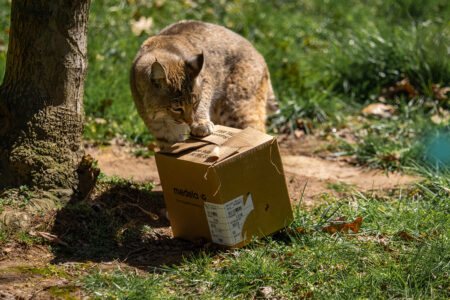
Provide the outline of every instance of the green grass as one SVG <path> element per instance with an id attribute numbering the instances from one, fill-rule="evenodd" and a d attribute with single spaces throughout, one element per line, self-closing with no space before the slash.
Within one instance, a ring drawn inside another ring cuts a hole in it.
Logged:
<path id="1" fill-rule="evenodd" d="M 356 155 L 358 164 L 390 170 L 411 170 L 427 179 L 408 189 L 395 190 L 385 197 L 361 193 L 342 183 L 330 185 L 329 189 L 352 194 L 345 199 L 335 199 L 330 195 L 323 195 L 328 203 L 310 211 L 296 210 L 295 222 L 287 230 L 238 250 L 198 253 L 176 266 L 161 267 L 141 275 L 126 271 L 92 273 L 82 280 L 84 287 L 96 297 L 114 299 L 201 298 L 250 298 L 258 295 L 259 287 L 272 286 L 276 298 L 449 298 L 449 212 L 449 124 L 433 124 L 429 118 L 441 109 L 449 110 L 449 100 L 438 102 L 432 92 L 432 84 L 450 86 L 450 62 L 447 58 L 450 41 L 450 6 L 446 0 L 405 0 L 345 1 L 311 0 L 257 1 L 247 0 L 225 1 L 201 0 L 195 1 L 93 0 L 91 5 L 88 44 L 89 67 L 85 87 L 86 138 L 103 143 L 118 135 L 141 145 L 153 140 L 137 114 L 128 85 L 128 75 L 135 53 L 148 34 L 132 35 L 130 20 L 151 16 L 154 22 L 150 34 L 155 34 L 167 25 L 182 19 L 196 19 L 225 25 L 250 40 L 266 58 L 282 112 L 270 118 L 269 130 L 278 131 L 288 128 L 292 132 L 298 127 L 297 118 L 311 125 L 303 128 L 306 132 L 334 136 L 330 128 L 350 128 L 355 137 L 355 144 L 336 137 L 330 148 L 342 154 Z M 73 204 L 59 213 L 60 220 L 68 221 L 54 228 L 73 248 L 55 247 L 56 255 L 96 260 L 117 258 L 130 250 L 127 245 L 151 231 L 148 226 L 135 222 L 136 213 L 144 220 L 146 215 L 135 207 L 126 207 L 131 194 L 149 204 L 151 185 L 137 185 L 119 178 L 100 178 L 107 187 L 100 206 L 89 206 L 84 203 Z M 359 117 L 365 104 L 379 101 L 383 89 L 407 77 L 419 94 L 412 99 L 397 94 L 385 100 L 399 112 L 391 118 Z M 4 75 L 9 23 L 10 1 L 0 0 L 0 82 Z M 327 234 L 320 230 L 340 215 L 352 220 L 360 216 L 364 219 L 358 234 Z M 7 196 L 0 198 L 0 208 L 13 205 L 19 209 L 26 208 L 31 192 L 22 187 L 13 203 Z M 3 225 L 0 229 L 0 243 L 4 243 L 13 237 Z M 33 243 L 32 238 L 25 234 L 14 237 L 26 245 Z M 142 149 L 137 154 L 147 155 Z"/>
<path id="2" fill-rule="evenodd" d="M 9 190 L 4 192 L 0 195 L 0 213 L 2 212 L 4 207 L 7 206 L 11 207 L 17 210 L 25 210 L 29 208 L 30 204 L 30 200 L 34 197 L 34 193 L 28 187 L 24 185 L 19 187 L 18 189 Z"/>
<path id="3" fill-rule="evenodd" d="M 157 1 L 93 0 L 91 5 L 88 44 L 89 67 L 85 91 L 85 106 L 87 121 L 85 136 L 100 141 L 108 141 L 117 134 L 138 143 L 147 143 L 151 137 L 136 112 L 128 86 L 128 79 L 131 62 L 141 43 L 149 36 L 146 32 L 136 37 L 131 31 L 130 21 L 143 16 L 151 16 L 154 22 L 149 34 L 155 34 L 167 25 L 182 19 L 197 19 L 224 25 L 248 38 L 265 57 L 271 71 L 273 84 L 281 106 L 281 114 L 272 117 L 271 129 L 287 125 L 294 127 L 297 118 L 308 119 L 318 123 L 328 121 L 340 124 L 346 116 L 358 113 L 363 103 L 374 101 L 380 93 L 380 88 L 391 85 L 406 76 L 416 88 L 432 102 L 431 84 L 438 83 L 448 85 L 450 81 L 450 63 L 447 58 L 450 39 L 450 6 L 446 0 L 422 1 L 403 0 L 399 1 L 371 1 L 369 5 L 363 1 L 292 0 L 255 2 L 250 0 L 228 1 Z M 0 4 L 0 41 L 6 46 L 10 3 L 2 0 Z M 0 48 L 0 80 L 4 74 L 5 50 Z"/>
<path id="4" fill-rule="evenodd" d="M 329 189 L 331 189 L 337 192 L 347 193 L 353 191 L 357 188 L 357 186 L 353 184 L 349 184 L 344 182 L 338 182 L 334 183 L 330 183 L 325 186 Z"/>
<path id="5" fill-rule="evenodd" d="M 334 298 L 448 298 L 450 259 L 449 227 L 450 181 L 448 172 L 438 173 L 434 170 L 421 167 L 420 171 L 427 179 L 408 189 L 393 191 L 390 196 L 384 197 L 356 192 L 347 199 L 334 201 L 310 211 L 297 210 L 294 222 L 286 231 L 256 242 L 245 248 L 214 253 L 203 252 L 184 260 L 180 265 L 161 268 L 143 275 L 127 272 L 97 272 L 84 278 L 85 287 L 100 298 L 139 299 L 187 298 L 216 299 L 231 298 L 246 299 L 258 296 L 258 289 L 267 285 L 273 289 L 273 296 L 291 299 L 312 297 L 321 299 Z M 350 221 L 361 215 L 363 221 L 359 233 L 336 233 L 331 235 L 320 230 L 338 216 L 346 216 Z"/>
<path id="6" fill-rule="evenodd" d="M 400 169 L 404 169 L 413 162 L 420 161 L 427 164 L 449 166 L 450 164 L 450 125 L 445 123 L 435 124 L 430 121 L 430 115 L 437 113 L 433 108 L 423 108 L 424 101 L 408 101 L 404 99 L 400 104 L 391 103 L 397 107 L 399 114 L 389 118 L 377 118 L 369 117 L 362 120 L 354 121 L 350 121 L 348 125 L 356 136 L 356 143 L 351 143 L 338 139 L 335 151 L 342 150 L 342 155 L 356 155 L 360 164 L 375 168 L 381 167 L 389 171 Z"/>

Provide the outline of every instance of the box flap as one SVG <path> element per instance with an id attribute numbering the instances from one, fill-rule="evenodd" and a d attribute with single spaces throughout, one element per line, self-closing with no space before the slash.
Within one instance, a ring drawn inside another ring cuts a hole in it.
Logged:
<path id="1" fill-rule="evenodd" d="M 207 136 L 203 137 L 199 137 L 191 136 L 183 142 L 176 143 L 162 149 L 158 152 L 169 154 L 179 154 L 185 151 L 189 150 L 193 150 L 209 144 L 221 145 L 225 142 L 236 133 L 240 132 L 240 129 L 232 128 L 219 125 L 215 125 L 214 132 Z"/>
<path id="2" fill-rule="evenodd" d="M 178 154 L 185 151 L 190 150 L 196 149 L 200 147 L 204 146 L 208 144 L 208 142 L 204 141 L 191 139 L 187 139 L 186 141 L 173 144 L 172 145 L 168 147 L 162 148 L 159 152 L 163 153 L 172 154 Z"/>
<path id="3" fill-rule="evenodd" d="M 223 144 L 236 134 L 242 131 L 241 129 L 238 129 L 224 126 L 220 125 L 215 125 L 214 128 L 214 132 L 211 134 L 207 136 L 203 137 L 198 137 L 192 136 L 189 138 L 196 140 L 203 141 L 217 145 L 221 145 Z"/>
<path id="4" fill-rule="evenodd" d="M 159 152 L 164 153 L 177 155 L 178 159 L 186 160 L 201 163 L 211 164 L 216 163 L 236 154 L 241 153 L 251 148 L 273 139 L 273 137 L 265 134 L 255 129 L 249 127 L 243 130 L 217 125 L 216 124 L 214 132 L 210 135 L 205 137 L 194 137 L 192 136 L 188 139 L 186 141 L 174 144 L 170 147 Z"/>

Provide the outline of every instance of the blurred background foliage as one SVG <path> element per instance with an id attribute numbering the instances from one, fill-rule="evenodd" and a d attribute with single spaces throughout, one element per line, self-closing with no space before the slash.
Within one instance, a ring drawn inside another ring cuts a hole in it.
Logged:
<path id="1" fill-rule="evenodd" d="M 179 1 L 157 0 L 91 0 L 88 46 L 89 66 L 85 89 L 86 137 L 102 142 L 118 136 L 136 143 L 146 143 L 152 139 L 137 114 L 131 95 L 128 82 L 131 63 L 141 43 L 149 36 L 157 33 L 166 26 L 183 19 L 196 19 L 223 25 L 246 37 L 265 57 L 270 70 L 275 91 L 281 107 L 280 113 L 270 118 L 269 131 L 291 133 L 298 127 L 299 119 L 308 121 L 314 127 L 349 127 L 349 118 L 360 114 L 361 107 L 380 100 L 395 107 L 397 114 L 388 120 L 366 119 L 366 127 L 383 125 L 381 130 L 369 130 L 370 134 L 361 134 L 358 144 L 343 143 L 341 148 L 348 154 L 363 154 L 375 158 L 385 152 L 400 152 L 404 160 L 409 157 L 407 153 L 419 153 L 419 147 L 410 151 L 413 135 L 417 144 L 423 144 L 423 139 L 432 132 L 444 132 L 448 130 L 448 122 L 430 122 L 431 115 L 448 112 L 448 98 L 438 100 L 432 86 L 444 87 L 450 84 L 450 6 L 447 0 L 374 0 L 370 1 L 292 0 L 265 1 L 243 0 L 187 0 Z M 10 1 L 0 0 L 0 81 L 3 77 L 8 37 Z M 411 97 L 401 93 L 386 97 L 383 90 L 406 78 L 417 92 Z M 387 148 L 384 139 L 392 140 L 391 133 L 396 136 L 396 141 Z M 409 127 L 407 135 L 399 133 L 398 126 Z M 376 147 L 364 147 L 372 141 Z M 355 126 L 356 135 L 361 132 Z"/>

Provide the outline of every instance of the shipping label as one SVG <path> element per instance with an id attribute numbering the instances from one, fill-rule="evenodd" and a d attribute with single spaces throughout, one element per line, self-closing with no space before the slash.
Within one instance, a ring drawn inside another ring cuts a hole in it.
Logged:
<path id="1" fill-rule="evenodd" d="M 219 204 L 207 202 L 204 203 L 205 210 L 213 242 L 219 244 L 229 246 L 233 246 L 241 242 L 246 238 L 242 232 L 245 221 L 247 217 L 254 208 L 251 195 L 250 192 L 247 197 L 245 205 L 244 204 L 244 194 L 224 204 Z"/>

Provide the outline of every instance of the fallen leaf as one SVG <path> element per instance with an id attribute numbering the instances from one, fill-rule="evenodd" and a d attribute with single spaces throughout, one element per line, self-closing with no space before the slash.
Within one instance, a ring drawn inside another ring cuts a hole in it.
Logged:
<path id="1" fill-rule="evenodd" d="M 331 223 L 342 222 L 347 220 L 346 216 L 341 216 L 331 221 Z"/>
<path id="2" fill-rule="evenodd" d="M 12 252 L 13 250 L 14 249 L 9 247 L 7 248 L 3 248 L 2 251 L 7 254 L 8 253 Z"/>
<path id="3" fill-rule="evenodd" d="M 304 134 L 305 136 L 305 132 L 303 130 L 295 129 L 294 132 L 294 136 L 297 138 L 299 138 L 303 136 Z"/>
<path id="4" fill-rule="evenodd" d="M 398 112 L 396 110 L 393 106 L 387 104 L 379 103 L 374 103 L 369 105 L 362 110 L 363 115 L 375 115 L 380 116 L 386 118 L 390 117 Z"/>
<path id="5" fill-rule="evenodd" d="M 412 240 L 416 239 L 405 231 L 401 231 L 396 234 L 403 239 L 408 240 Z"/>
<path id="6" fill-rule="evenodd" d="M 362 223 L 362 217 L 358 217 L 358 218 L 353 221 L 354 222 L 347 223 L 343 222 L 341 223 L 335 222 L 334 224 L 322 228 L 322 232 L 329 233 L 333 234 L 334 233 L 344 231 L 342 232 L 348 233 L 349 229 L 353 231 L 354 233 L 358 233 L 361 225 Z"/>
<path id="7" fill-rule="evenodd" d="M 153 24 L 153 20 L 151 17 L 147 18 L 143 16 L 141 16 L 137 21 L 133 19 L 133 20 L 130 21 L 132 33 L 137 36 L 141 35 L 144 32 L 148 34 L 150 34 L 151 33 L 150 28 L 151 28 Z"/>
<path id="8" fill-rule="evenodd" d="M 400 154 L 396 153 L 388 153 L 390 154 L 383 155 L 379 155 L 378 158 L 385 162 L 398 162 L 400 158 Z"/>
<path id="9" fill-rule="evenodd" d="M 263 286 L 258 289 L 257 294 L 258 297 L 269 298 L 273 296 L 274 292 L 274 291 L 273 287 L 267 286 Z"/>
<path id="10" fill-rule="evenodd" d="M 297 227 L 296 230 L 297 232 L 302 233 L 306 233 L 306 232 L 305 228 Z"/>
<path id="11" fill-rule="evenodd" d="M 418 95 L 418 93 L 415 88 L 411 85 L 408 78 L 404 78 L 393 86 L 386 88 L 382 89 L 382 93 L 384 97 L 388 98 L 392 98 L 394 96 L 400 93 L 406 93 L 409 99 L 413 98 Z"/>
<path id="12" fill-rule="evenodd" d="M 398 252 L 398 250 L 394 250 L 390 248 L 389 247 L 388 243 L 385 241 L 383 236 L 381 234 L 378 239 L 378 243 L 383 247 L 385 251 L 390 253 L 397 252 Z"/>
<path id="13" fill-rule="evenodd" d="M 444 109 L 441 107 L 439 107 L 439 113 L 436 114 L 430 117 L 431 121 L 436 124 L 446 123 L 450 122 L 450 113 L 449 111 Z"/>
<path id="14" fill-rule="evenodd" d="M 105 119 L 101 118 L 95 118 L 94 121 L 96 124 L 106 124 L 107 122 Z"/>
<path id="15" fill-rule="evenodd" d="M 433 98 L 438 100 L 442 102 L 443 101 L 447 99 L 448 99 L 447 93 L 450 92 L 450 87 L 445 87 L 441 88 L 439 84 L 433 84 L 432 87 L 433 94 Z"/>
<path id="16" fill-rule="evenodd" d="M 313 128 L 312 129 L 312 125 L 308 120 L 298 119 L 296 121 L 298 129 L 305 129 L 303 130 L 311 132 Z"/>
<path id="17" fill-rule="evenodd" d="M 413 190 L 413 191 L 409 193 L 409 196 L 413 196 L 415 194 L 420 190 L 418 189 L 417 189 Z"/>

